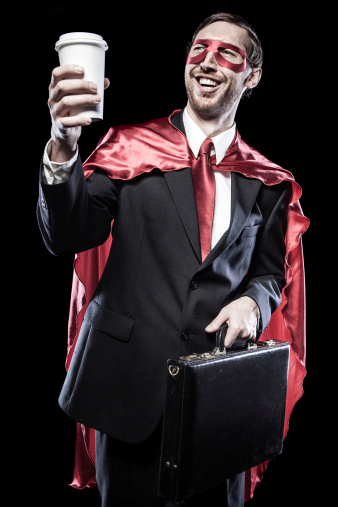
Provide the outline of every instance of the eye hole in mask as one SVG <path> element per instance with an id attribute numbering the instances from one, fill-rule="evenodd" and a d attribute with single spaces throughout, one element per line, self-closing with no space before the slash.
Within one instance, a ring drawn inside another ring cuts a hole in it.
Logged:
<path id="1" fill-rule="evenodd" d="M 245 51 L 233 45 L 216 40 L 204 39 L 196 39 L 194 42 L 189 53 L 186 64 L 194 64 L 202 62 L 205 58 L 208 52 L 212 52 L 214 54 L 217 61 L 220 65 L 237 73 L 242 72 L 246 69 L 246 65 L 247 59 Z"/>

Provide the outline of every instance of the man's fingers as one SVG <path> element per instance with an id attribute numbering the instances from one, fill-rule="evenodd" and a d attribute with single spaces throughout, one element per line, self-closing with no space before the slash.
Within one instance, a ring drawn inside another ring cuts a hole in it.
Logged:
<path id="1" fill-rule="evenodd" d="M 57 137 L 64 138 L 68 137 L 67 136 L 67 130 L 65 132 L 64 129 L 68 129 L 75 127 L 80 127 L 90 125 L 92 122 L 91 118 L 83 116 L 67 116 L 62 118 L 61 118 L 57 121 L 56 125 L 57 131 Z"/>
<path id="2" fill-rule="evenodd" d="M 61 123 L 64 128 L 68 127 L 83 126 L 87 125 L 92 122 L 87 118 L 72 116 L 72 110 L 76 108 L 89 105 L 98 104 L 101 100 L 99 96 L 95 95 L 74 95 L 70 96 L 66 96 L 58 102 L 52 104 L 51 109 L 51 114 L 54 119 L 56 124 L 60 124 Z"/>
<path id="3" fill-rule="evenodd" d="M 95 94 L 97 91 L 97 87 L 96 83 L 86 81 L 82 79 L 69 79 L 61 81 L 53 87 L 50 88 L 50 93 L 49 102 L 56 102 L 61 100 L 65 96 L 72 95 L 91 94 Z"/>
<path id="4" fill-rule="evenodd" d="M 83 79 L 84 75 L 84 71 L 83 67 L 75 65 L 63 65 L 53 69 L 51 79 L 50 88 L 53 89 L 59 85 L 60 86 L 68 81 L 77 80 L 82 80 L 86 83 L 92 83 Z M 104 89 L 107 89 L 110 85 L 110 80 L 105 77 L 104 80 Z"/>
<path id="5" fill-rule="evenodd" d="M 224 346 L 227 348 L 231 347 L 234 342 L 238 339 L 240 338 L 240 334 L 241 332 L 238 328 L 232 327 L 229 326 L 224 340 Z"/>
<path id="6" fill-rule="evenodd" d="M 228 325 L 224 340 L 224 347 L 231 347 L 235 340 L 241 337 L 243 330 L 241 326 L 233 323 L 227 312 L 222 309 L 215 319 L 209 324 L 205 330 L 208 332 L 217 332 L 220 327 L 221 327 L 226 321 Z"/>
<path id="7" fill-rule="evenodd" d="M 67 64 L 62 66 L 55 67 L 52 72 L 51 81 L 51 87 L 55 87 L 61 80 L 70 79 L 82 78 L 84 74 L 84 70 L 82 66 L 74 65 Z"/>
<path id="8" fill-rule="evenodd" d="M 72 110 L 76 108 L 96 105 L 101 102 L 101 98 L 97 93 L 98 87 L 96 83 L 83 79 L 84 71 L 83 67 L 72 65 L 63 65 L 53 69 L 51 83 L 49 87 L 49 93 L 48 104 L 52 118 L 54 119 L 55 123 L 65 128 L 88 125 L 91 121 L 85 118 L 76 118 L 72 116 Z M 106 77 L 103 84 L 106 89 L 110 83 Z"/>
<path id="9" fill-rule="evenodd" d="M 98 95 L 89 95 L 84 94 L 80 95 L 68 95 L 64 97 L 59 101 L 53 104 L 52 105 L 52 113 L 55 118 L 60 116 L 64 116 L 69 113 L 72 109 L 84 106 L 96 104 L 100 103 L 101 99 Z"/>
<path id="10" fill-rule="evenodd" d="M 256 337 L 257 322 L 258 314 L 258 307 L 255 301 L 249 297 L 243 296 L 224 307 L 210 324 L 205 329 L 206 332 L 215 332 L 227 321 L 228 327 L 224 343 L 226 347 L 230 347 L 236 339 L 243 340 L 252 339 Z"/>
<path id="11" fill-rule="evenodd" d="M 220 312 L 215 318 L 205 329 L 205 331 L 209 333 L 216 332 L 227 320 L 228 316 L 226 312 L 224 311 L 224 307 Z"/>

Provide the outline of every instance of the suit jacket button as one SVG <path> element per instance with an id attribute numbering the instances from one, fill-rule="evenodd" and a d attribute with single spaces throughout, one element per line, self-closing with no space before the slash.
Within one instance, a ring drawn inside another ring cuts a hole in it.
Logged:
<path id="1" fill-rule="evenodd" d="M 188 340 L 189 336 L 188 332 L 184 331 L 182 331 L 180 336 L 183 341 L 184 341 Z"/>
<path id="2" fill-rule="evenodd" d="M 198 288 L 199 286 L 198 282 L 194 281 L 192 281 L 191 284 L 191 289 L 192 289 L 194 290 Z"/>

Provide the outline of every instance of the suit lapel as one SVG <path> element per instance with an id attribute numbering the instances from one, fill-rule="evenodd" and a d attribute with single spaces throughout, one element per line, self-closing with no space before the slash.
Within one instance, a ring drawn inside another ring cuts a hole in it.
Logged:
<path id="1" fill-rule="evenodd" d="M 201 257 L 200 240 L 197 214 L 194 190 L 191 173 L 191 168 L 187 168 L 185 169 L 170 171 L 163 174 L 176 207 L 189 240 L 199 262 L 201 262 Z M 183 109 L 171 119 L 172 123 L 185 135 L 185 131 L 183 121 Z"/>
<path id="2" fill-rule="evenodd" d="M 164 176 L 174 202 L 183 225 L 192 247 L 200 263 L 201 261 L 201 255 L 200 240 L 196 206 L 193 185 L 190 167 L 186 169 L 183 169 L 164 173 Z"/>
<path id="3" fill-rule="evenodd" d="M 262 184 L 259 180 L 248 178 L 238 173 L 232 172 L 231 177 L 231 217 L 230 226 L 203 262 L 200 268 L 203 268 L 211 263 L 230 246 L 239 235 L 243 229 L 255 202 L 258 193 Z"/>

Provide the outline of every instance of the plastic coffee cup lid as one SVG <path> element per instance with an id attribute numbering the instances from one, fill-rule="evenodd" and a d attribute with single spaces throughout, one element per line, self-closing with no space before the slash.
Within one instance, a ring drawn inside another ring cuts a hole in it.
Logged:
<path id="1" fill-rule="evenodd" d="M 106 51 L 108 46 L 101 36 L 97 34 L 86 32 L 71 32 L 61 35 L 55 45 L 55 50 L 58 51 L 61 47 L 65 45 L 83 43 L 92 44 L 96 45 L 103 46 Z"/>

